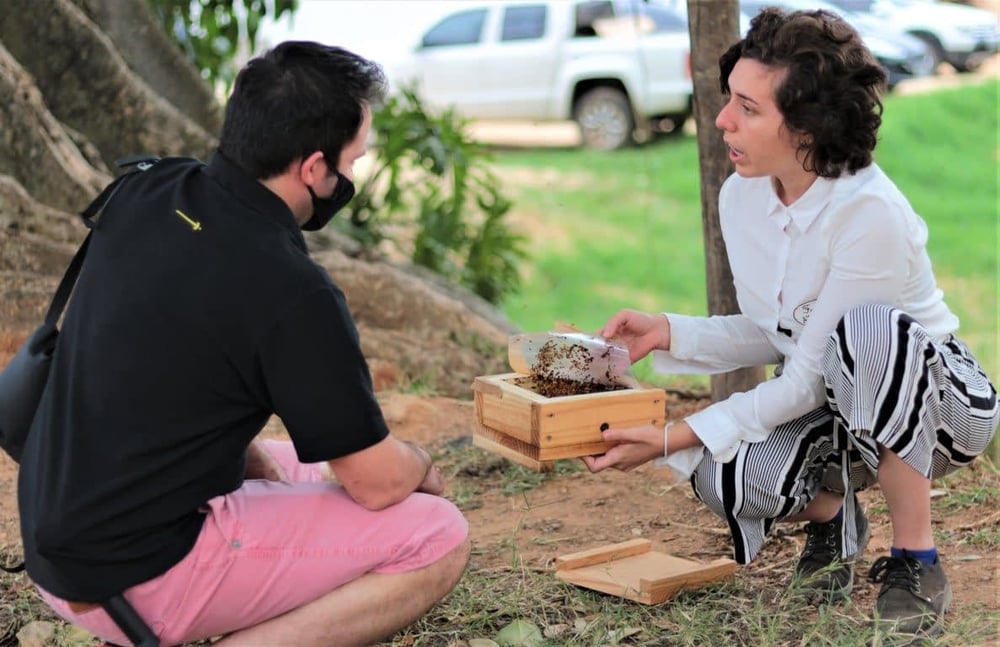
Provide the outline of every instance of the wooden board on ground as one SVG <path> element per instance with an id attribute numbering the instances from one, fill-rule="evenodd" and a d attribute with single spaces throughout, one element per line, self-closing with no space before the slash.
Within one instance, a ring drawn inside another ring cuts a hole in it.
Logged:
<path id="1" fill-rule="evenodd" d="M 648 539 L 636 539 L 558 557 L 556 561 L 556 576 L 569 583 L 646 604 L 659 604 L 669 599 L 682 590 L 695 588 L 733 578 L 737 563 L 730 559 L 719 559 L 707 564 L 654 551 Z"/>

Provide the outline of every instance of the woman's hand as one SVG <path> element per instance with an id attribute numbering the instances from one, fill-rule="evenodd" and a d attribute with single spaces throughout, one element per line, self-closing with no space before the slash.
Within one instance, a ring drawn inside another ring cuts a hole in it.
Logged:
<path id="1" fill-rule="evenodd" d="M 661 314 L 651 314 L 627 309 L 623 309 L 610 318 L 603 328 L 599 331 L 599 335 L 607 339 L 618 339 L 627 345 L 630 355 L 630 361 L 634 363 L 640 360 L 653 350 L 670 350 L 670 328 L 668 318 Z"/>
<path id="2" fill-rule="evenodd" d="M 610 468 L 625 471 L 629 471 L 648 461 L 664 455 L 663 437 L 663 428 L 651 424 L 638 427 L 620 428 L 609 428 L 602 433 L 602 439 L 619 443 L 602 455 L 581 457 L 592 474 Z"/>

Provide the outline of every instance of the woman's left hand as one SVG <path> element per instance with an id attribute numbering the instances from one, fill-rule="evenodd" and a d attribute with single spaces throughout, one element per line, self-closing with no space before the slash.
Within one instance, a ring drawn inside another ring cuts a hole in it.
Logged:
<path id="1" fill-rule="evenodd" d="M 602 440 L 619 443 L 602 455 L 581 457 L 592 474 L 611 468 L 624 471 L 629 471 L 648 461 L 664 455 L 663 438 L 663 428 L 651 425 L 645 425 L 640 427 L 612 428 L 603 431 Z"/>

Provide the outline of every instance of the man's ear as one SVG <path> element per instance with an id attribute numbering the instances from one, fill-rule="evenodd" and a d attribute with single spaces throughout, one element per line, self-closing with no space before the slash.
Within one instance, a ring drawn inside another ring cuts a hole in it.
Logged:
<path id="1" fill-rule="evenodd" d="M 319 151 L 316 151 L 304 158 L 299 166 L 300 179 L 308 186 L 313 186 L 327 176 L 329 171 L 323 153 Z"/>

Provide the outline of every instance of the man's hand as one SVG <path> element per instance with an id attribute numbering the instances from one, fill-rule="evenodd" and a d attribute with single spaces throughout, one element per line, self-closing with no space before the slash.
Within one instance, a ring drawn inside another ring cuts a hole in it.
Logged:
<path id="1" fill-rule="evenodd" d="M 662 428 L 650 424 L 639 427 L 621 428 L 609 428 L 602 433 L 602 439 L 606 441 L 615 441 L 619 443 L 602 455 L 581 457 L 592 474 L 611 468 L 624 471 L 629 471 L 640 465 L 664 454 Z"/>
<path id="2" fill-rule="evenodd" d="M 402 441 L 407 445 L 420 457 L 426 466 L 426 470 L 422 481 L 418 486 L 415 491 L 436 495 L 441 495 L 444 491 L 445 484 L 443 477 L 437 467 L 433 464 L 433 460 L 429 453 L 423 448 L 410 441 Z"/>
<path id="3" fill-rule="evenodd" d="M 445 487 L 445 481 L 438 468 L 432 464 L 429 469 L 422 483 L 418 487 L 416 491 L 439 496 L 443 494 Z"/>
<path id="4" fill-rule="evenodd" d="M 414 443 L 399 439 L 390 434 L 381 441 L 367 448 L 329 461 L 333 473 L 349 495 L 362 506 L 370 510 L 379 510 L 399 502 L 416 491 L 437 495 L 443 494 L 444 486 L 443 478 L 433 464 L 431 456 L 425 449 Z"/>
<path id="5" fill-rule="evenodd" d="M 261 479 L 275 481 L 288 481 L 287 476 L 279 464 L 274 458 L 264 447 L 260 441 L 255 440 L 247 447 L 247 455 L 245 479 Z"/>

